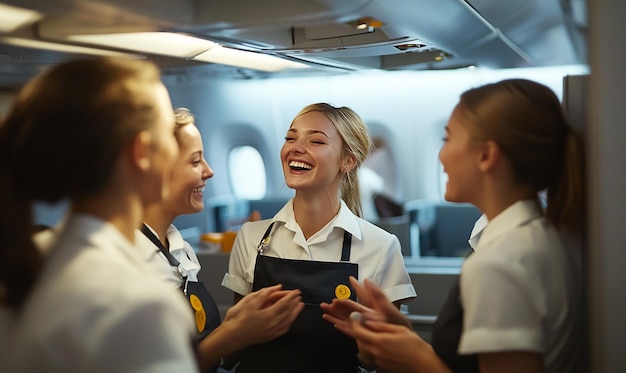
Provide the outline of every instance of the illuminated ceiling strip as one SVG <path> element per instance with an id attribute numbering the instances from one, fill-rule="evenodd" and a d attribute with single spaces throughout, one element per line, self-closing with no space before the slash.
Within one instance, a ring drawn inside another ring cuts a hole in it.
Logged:
<path id="1" fill-rule="evenodd" d="M 94 55 L 140 58 L 145 58 L 145 57 L 136 55 L 108 50 L 78 46 L 56 43 L 13 37 L 0 37 L 0 43 L 16 46 L 35 49 L 41 49 L 59 52 Z"/>
<path id="2" fill-rule="evenodd" d="M 223 47 L 211 41 L 182 34 L 166 32 L 140 32 L 136 33 L 104 34 L 93 34 L 71 35 L 66 38 L 70 41 L 141 52 L 196 60 L 200 61 L 274 72 L 291 68 L 308 67 L 303 64 L 264 54 Z"/>
<path id="3" fill-rule="evenodd" d="M 138 32 L 134 33 L 96 34 L 71 35 L 66 38 L 71 41 L 103 46 L 154 54 L 172 56 L 183 58 L 191 58 L 214 47 L 216 44 L 208 40 L 199 39 L 181 34 L 165 32 Z"/>
<path id="4" fill-rule="evenodd" d="M 303 64 L 264 54 L 228 48 L 217 45 L 217 46 L 194 57 L 193 60 L 229 65 L 271 72 L 276 72 L 291 68 L 303 68 L 308 66 Z"/>
<path id="5" fill-rule="evenodd" d="M 32 10 L 1 4 L 0 5 L 0 32 L 8 33 L 13 31 L 22 26 L 36 22 L 44 16 L 40 13 Z"/>

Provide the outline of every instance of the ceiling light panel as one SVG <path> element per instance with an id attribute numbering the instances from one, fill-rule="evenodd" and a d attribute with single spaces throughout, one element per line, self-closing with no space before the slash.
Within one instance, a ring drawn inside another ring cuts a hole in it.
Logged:
<path id="1" fill-rule="evenodd" d="M 136 33 L 96 34 L 68 35 L 67 40 L 78 42 L 114 48 L 136 51 L 147 53 L 179 57 L 184 58 L 191 58 L 209 50 L 218 44 L 211 41 L 181 34 L 165 32 L 138 32 Z"/>
<path id="2" fill-rule="evenodd" d="M 44 16 L 41 13 L 27 9 L 1 4 L 0 5 L 0 32 L 7 33 L 11 32 L 22 26 L 36 22 Z"/>

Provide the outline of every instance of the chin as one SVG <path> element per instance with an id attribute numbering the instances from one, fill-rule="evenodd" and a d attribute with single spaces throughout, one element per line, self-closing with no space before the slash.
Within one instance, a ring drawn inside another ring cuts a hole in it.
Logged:
<path id="1" fill-rule="evenodd" d="M 445 194 L 444 195 L 444 199 L 449 202 L 459 202 L 457 197 L 456 199 L 454 195 L 454 194 L 446 190 Z"/>
<path id="2" fill-rule="evenodd" d="M 201 212 L 204 208 L 204 204 L 202 203 L 195 203 L 191 206 L 189 214 L 190 213 L 191 214 Z"/>

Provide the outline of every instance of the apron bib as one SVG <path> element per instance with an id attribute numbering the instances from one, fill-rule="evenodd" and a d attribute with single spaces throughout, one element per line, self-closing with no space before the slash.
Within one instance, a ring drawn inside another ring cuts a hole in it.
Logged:
<path id="1" fill-rule="evenodd" d="M 202 282 L 189 281 L 187 277 L 187 272 L 163 245 L 149 228 L 144 223 L 141 229 L 142 233 L 154 243 L 165 256 L 172 267 L 176 268 L 182 281 L 181 289 L 188 301 L 193 312 L 196 326 L 197 336 L 197 341 L 202 340 L 221 324 L 221 320 L 219 311 L 216 303 Z"/>
<path id="2" fill-rule="evenodd" d="M 340 262 L 329 262 L 283 259 L 262 255 L 272 227 L 273 222 L 266 231 L 259 245 L 254 274 L 253 291 L 281 283 L 284 289 L 300 289 L 305 306 L 286 334 L 272 341 L 248 347 L 243 351 L 240 363 L 235 372 L 242 373 L 252 372 L 256 373 L 269 372 L 277 373 L 294 372 L 358 372 L 358 363 L 356 343 L 322 318 L 321 302 L 330 303 L 333 298 L 348 298 L 356 301 L 356 295 L 349 283 L 349 275 L 358 278 L 358 264 L 349 262 L 352 235 L 345 231 Z"/>

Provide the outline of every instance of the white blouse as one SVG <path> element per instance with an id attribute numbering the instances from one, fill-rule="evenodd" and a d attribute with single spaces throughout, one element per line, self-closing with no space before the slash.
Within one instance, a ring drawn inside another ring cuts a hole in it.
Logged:
<path id="1" fill-rule="evenodd" d="M 405 266 L 398 238 L 378 227 L 354 215 L 343 201 L 337 216 L 318 232 L 306 240 L 294 216 L 292 199 L 271 219 L 244 223 L 237 235 L 230 257 L 228 273 L 223 278 L 222 285 L 236 293 L 245 295 L 251 292 L 253 281 L 257 247 L 267 227 L 275 221 L 269 245 L 265 247 L 264 255 L 283 258 L 336 262 L 340 261 L 344 231 L 352 234 L 350 262 L 358 264 L 359 280 L 368 278 L 382 289 L 391 301 L 403 300 L 406 302 L 417 296 Z"/>

